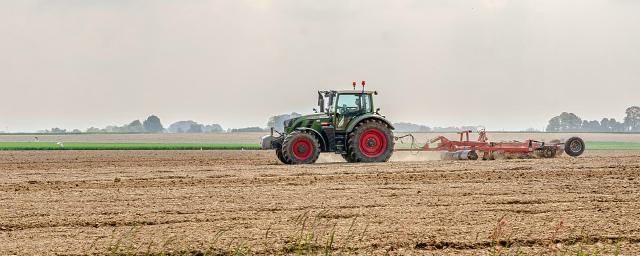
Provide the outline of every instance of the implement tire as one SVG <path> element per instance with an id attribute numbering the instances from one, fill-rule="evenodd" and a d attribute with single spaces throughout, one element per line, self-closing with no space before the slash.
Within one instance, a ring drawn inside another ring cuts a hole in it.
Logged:
<path id="1" fill-rule="evenodd" d="M 565 142 L 564 147 L 564 151 L 570 156 L 575 157 L 579 156 L 584 152 L 585 148 L 585 144 L 583 140 L 581 138 L 577 137 L 571 137 Z"/>
<path id="2" fill-rule="evenodd" d="M 371 119 L 360 122 L 348 136 L 348 157 L 354 162 L 387 162 L 393 153 L 394 145 L 393 133 L 390 127 L 381 121 Z"/>
<path id="3" fill-rule="evenodd" d="M 314 135 L 305 132 L 299 131 L 294 131 L 285 137 L 282 148 L 282 154 L 285 164 L 310 164 L 315 163 L 319 156 L 320 152 L 320 146 L 317 140 Z"/>

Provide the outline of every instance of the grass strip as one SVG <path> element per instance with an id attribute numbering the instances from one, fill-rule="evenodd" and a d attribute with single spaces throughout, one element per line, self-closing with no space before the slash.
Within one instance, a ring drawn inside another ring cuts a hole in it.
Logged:
<path id="1" fill-rule="evenodd" d="M 586 144 L 586 150 L 640 150 L 640 143 L 636 142 L 585 142 Z"/>

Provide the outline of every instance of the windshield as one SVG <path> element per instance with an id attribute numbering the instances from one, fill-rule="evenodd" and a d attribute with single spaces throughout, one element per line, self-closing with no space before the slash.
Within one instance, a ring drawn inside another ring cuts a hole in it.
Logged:
<path id="1" fill-rule="evenodd" d="M 338 98 L 336 105 L 336 109 L 337 113 L 343 115 L 353 113 L 368 112 L 372 112 L 371 95 L 367 94 L 340 94 Z"/>

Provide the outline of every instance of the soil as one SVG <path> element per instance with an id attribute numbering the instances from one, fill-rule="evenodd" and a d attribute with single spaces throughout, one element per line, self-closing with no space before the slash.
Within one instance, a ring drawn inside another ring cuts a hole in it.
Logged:
<path id="1" fill-rule="evenodd" d="M 417 157 L 398 154 L 389 163 L 351 164 L 340 162 L 340 156 L 322 154 L 319 164 L 295 166 L 280 165 L 272 151 L 59 151 L 25 152 L 0 152 L 0 255 L 61 255 L 164 252 L 184 253 L 249 251 L 253 254 L 290 254 L 301 248 L 321 254 L 328 243 L 333 250 L 355 254 L 428 255 L 494 255 L 499 253 L 548 254 L 575 254 L 581 250 L 606 254 L 638 255 L 640 249 L 640 151 L 594 151 L 577 158 L 497 160 L 493 161 L 399 161 Z"/>

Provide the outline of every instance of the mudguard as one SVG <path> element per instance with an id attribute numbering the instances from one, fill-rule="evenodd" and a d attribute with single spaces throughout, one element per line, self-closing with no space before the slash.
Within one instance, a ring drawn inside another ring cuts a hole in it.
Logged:
<path id="1" fill-rule="evenodd" d="M 391 123 L 383 117 L 379 115 L 370 114 L 366 114 L 358 117 L 352 120 L 348 126 L 346 130 L 346 133 L 350 133 L 355 127 L 357 124 L 366 119 L 372 119 L 379 120 L 389 126 L 391 130 L 395 129 Z"/>
<path id="2" fill-rule="evenodd" d="M 327 151 L 327 144 L 325 138 L 317 131 L 313 129 L 305 127 L 297 127 L 299 128 L 295 128 L 295 130 L 307 132 L 309 132 L 317 137 L 321 145 L 321 151 Z"/>

